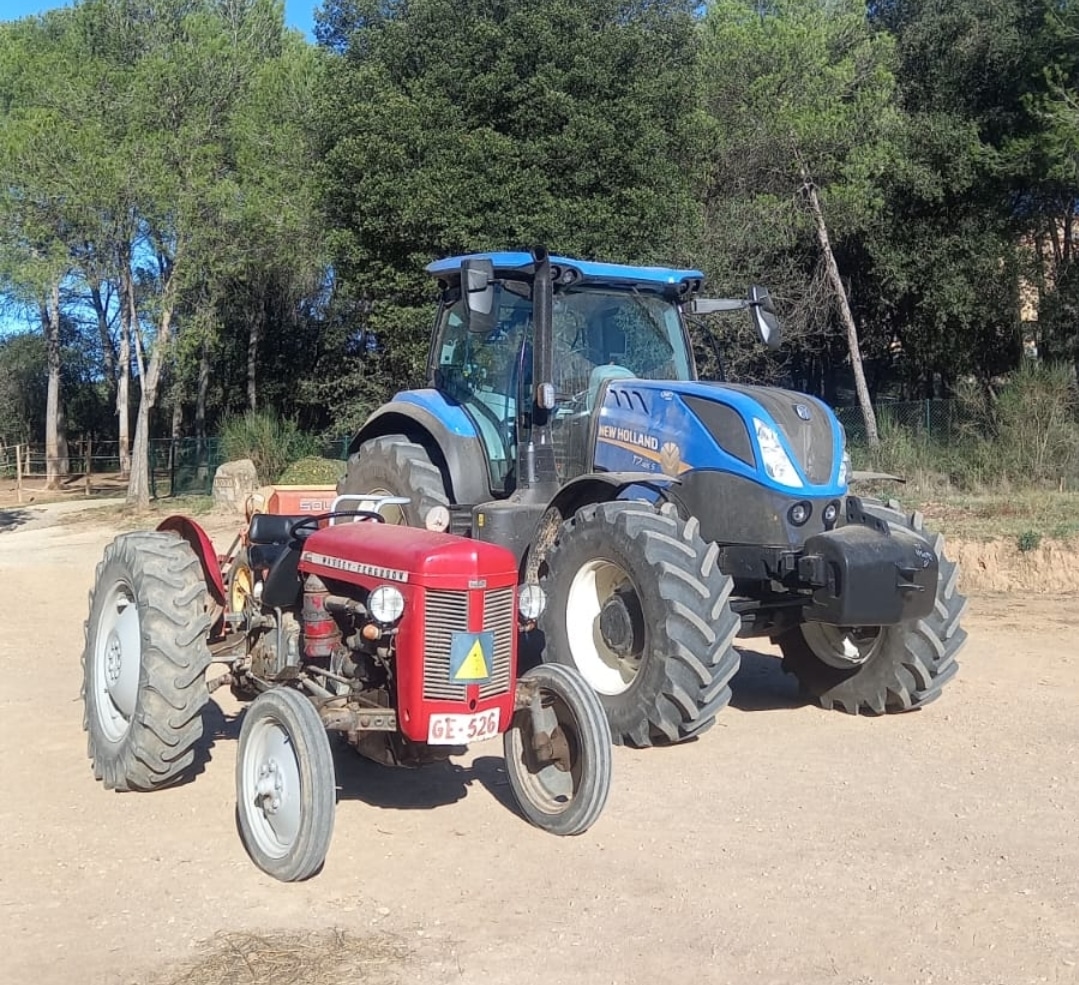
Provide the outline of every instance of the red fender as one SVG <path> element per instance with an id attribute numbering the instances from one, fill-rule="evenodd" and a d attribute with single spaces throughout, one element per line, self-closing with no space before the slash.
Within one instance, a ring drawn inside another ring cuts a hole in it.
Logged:
<path id="1" fill-rule="evenodd" d="M 176 533 L 183 539 L 188 542 L 198 557 L 202 566 L 207 588 L 216 601 L 223 606 L 226 601 L 226 593 L 217 553 L 210 538 L 197 522 L 187 516 L 173 515 L 162 521 L 157 528 L 158 531 Z"/>

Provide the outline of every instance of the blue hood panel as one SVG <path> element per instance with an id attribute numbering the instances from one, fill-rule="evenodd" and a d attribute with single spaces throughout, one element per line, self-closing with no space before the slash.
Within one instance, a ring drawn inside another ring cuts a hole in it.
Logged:
<path id="1" fill-rule="evenodd" d="M 831 474 L 826 483 L 811 483 L 782 424 L 763 406 L 788 396 L 787 391 L 701 382 L 627 380 L 614 381 L 607 388 L 597 424 L 593 463 L 598 471 L 652 471 L 676 476 L 695 469 L 720 470 L 749 479 L 770 490 L 794 497 L 838 497 L 846 494 L 846 486 L 839 481 L 843 444 L 842 430 L 830 409 L 820 400 L 801 394 L 789 393 L 791 410 L 800 406 L 799 414 L 820 415 L 828 423 L 832 441 Z M 683 398 L 687 397 L 723 404 L 738 414 L 746 426 L 755 462 L 750 464 L 723 448 Z M 754 419 L 773 429 L 804 484 L 799 488 L 776 482 L 763 470 Z M 760 392 L 762 400 L 755 399 L 754 392 Z"/>

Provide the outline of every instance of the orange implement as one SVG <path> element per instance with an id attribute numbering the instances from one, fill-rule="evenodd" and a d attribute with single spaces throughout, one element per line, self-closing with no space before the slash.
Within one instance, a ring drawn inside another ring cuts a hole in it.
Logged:
<path id="1" fill-rule="evenodd" d="M 247 505 L 247 512 L 249 516 L 255 513 L 263 513 L 292 515 L 325 513 L 330 511 L 337 494 L 335 485 L 313 485 L 309 486 L 289 485 L 274 485 L 261 488 L 249 497 Z"/>

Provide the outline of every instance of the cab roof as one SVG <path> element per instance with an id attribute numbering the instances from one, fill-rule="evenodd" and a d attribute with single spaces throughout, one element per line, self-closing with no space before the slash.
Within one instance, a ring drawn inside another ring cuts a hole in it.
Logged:
<path id="1" fill-rule="evenodd" d="M 604 284 L 626 287 L 630 286 L 653 291 L 669 288 L 680 289 L 679 294 L 698 291 L 705 275 L 699 270 L 661 267 L 624 265 L 556 256 L 550 256 L 550 265 L 560 271 L 571 269 L 577 273 L 576 283 Z M 430 263 L 425 269 L 429 275 L 451 280 L 459 276 L 462 262 L 467 259 L 490 259 L 497 273 L 531 273 L 535 262 L 530 252 L 522 251 L 480 253 L 446 258 Z M 552 270 L 556 284 L 558 278 Z"/>

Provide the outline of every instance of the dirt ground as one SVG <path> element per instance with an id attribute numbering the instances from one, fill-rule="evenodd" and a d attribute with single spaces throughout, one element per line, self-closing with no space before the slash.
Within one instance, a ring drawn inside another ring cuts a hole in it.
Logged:
<path id="1" fill-rule="evenodd" d="M 258 872 L 243 852 L 232 818 L 237 706 L 219 691 L 210 713 L 210 762 L 194 782 L 152 795 L 113 795 L 94 782 L 86 758 L 79 697 L 82 628 L 95 562 L 116 528 L 101 521 L 57 524 L 52 513 L 28 508 L 0 514 L 0 578 L 8 590 L 0 637 L 0 813 L 0 982 L 4 985 L 259 982 L 258 946 L 281 954 L 288 934 L 337 929 L 320 948 L 353 944 L 323 985 L 368 982 L 617 985 L 674 982 L 1017 985 L 1079 981 L 1079 646 L 1079 584 L 1061 596 L 977 595 L 972 600 L 960 675 L 934 706 L 907 716 L 860 720 L 802 705 L 764 647 L 746 651 L 732 706 L 700 741 L 670 750 L 615 751 L 615 783 L 605 816 L 581 838 L 560 840 L 531 829 L 511 811 L 496 741 L 441 769 L 402 773 L 382 770 L 341 749 L 336 837 L 323 873 L 307 883 L 283 886 Z M 213 972 L 202 946 L 236 952 L 232 971 Z M 382 945 L 369 961 L 356 941 Z"/>

